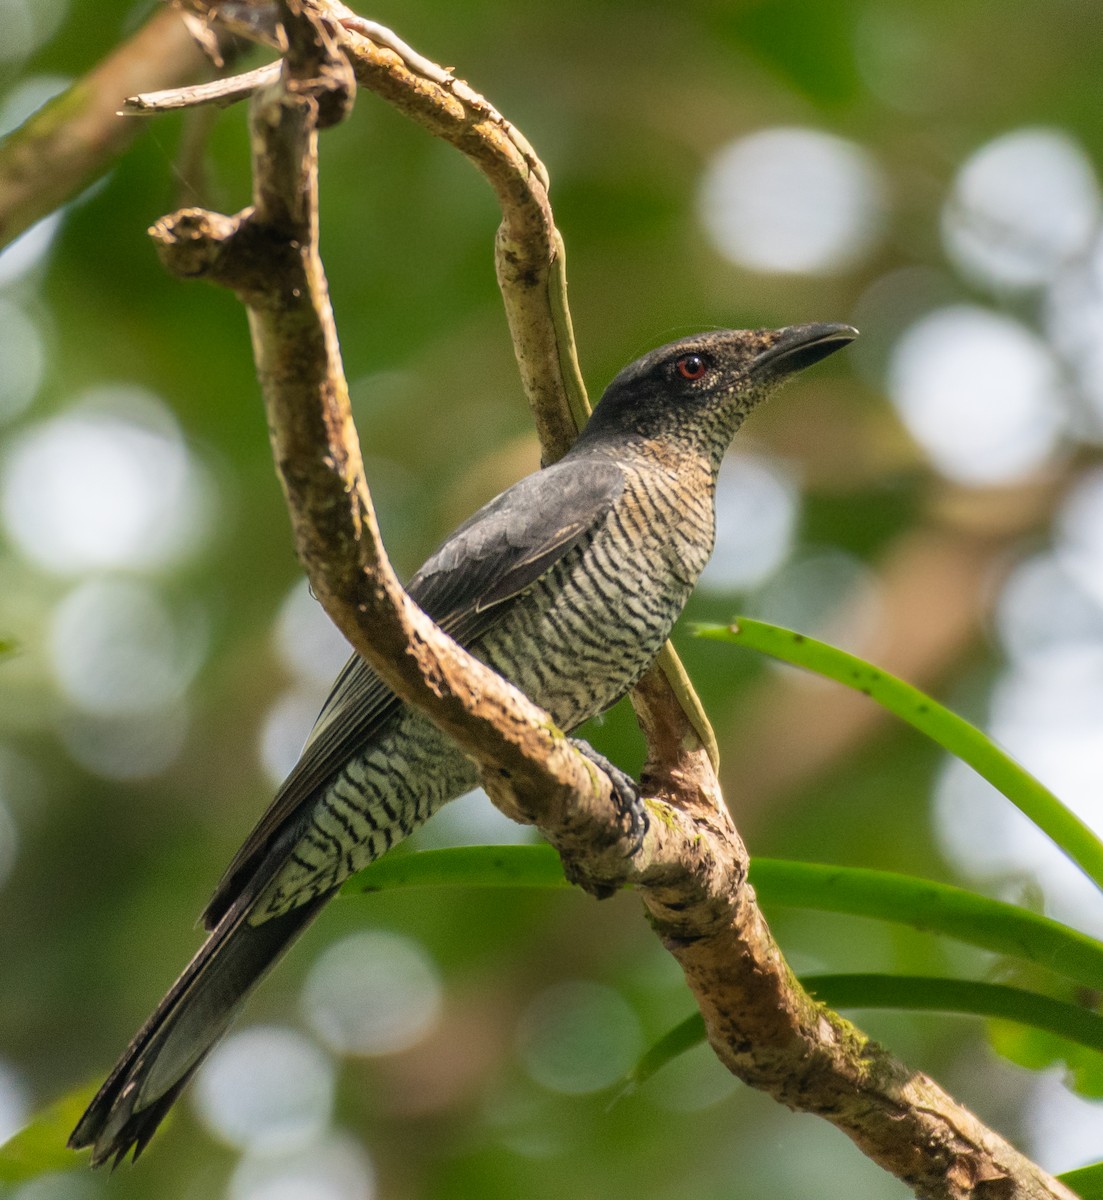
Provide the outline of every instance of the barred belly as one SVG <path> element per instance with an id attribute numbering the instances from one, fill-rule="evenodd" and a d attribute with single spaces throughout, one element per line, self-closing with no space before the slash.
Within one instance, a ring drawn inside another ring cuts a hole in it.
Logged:
<path id="1" fill-rule="evenodd" d="M 712 547 L 711 505 L 675 510 L 676 480 L 631 478 L 626 502 L 618 504 L 589 541 L 574 548 L 524 594 L 509 602 L 509 609 L 472 651 L 544 708 L 561 728 L 569 731 L 609 707 L 640 679 L 665 641 Z M 446 802 L 476 787 L 476 769 L 451 741 L 419 712 L 403 708 L 365 751 L 348 762 L 319 797 L 289 855 L 255 905 L 249 920 L 257 924 L 328 891 L 404 839 Z"/>

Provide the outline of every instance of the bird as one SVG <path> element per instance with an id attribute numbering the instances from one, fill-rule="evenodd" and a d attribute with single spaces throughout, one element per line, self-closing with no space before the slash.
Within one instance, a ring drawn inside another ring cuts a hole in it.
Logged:
<path id="1" fill-rule="evenodd" d="M 617 702 L 644 675 L 667 638 L 714 546 L 716 474 L 734 436 L 749 412 L 790 376 L 846 346 L 858 333 L 849 325 L 818 323 L 776 329 L 711 330 L 661 346 L 628 365 L 612 380 L 572 447 L 562 458 L 513 484 L 457 528 L 408 583 L 408 593 L 442 629 L 544 708 L 559 728 L 571 731 Z M 68 1139 L 71 1149 L 92 1147 L 92 1166 L 141 1154 L 163 1118 L 255 987 L 350 875 L 388 851 L 448 801 L 476 787 L 476 768 L 429 718 L 400 701 L 361 658 L 353 655 L 338 677 L 294 768 L 226 870 L 201 918 L 208 937 L 130 1044 Z M 609 773 L 634 848 L 646 831 L 646 812 L 631 780 L 585 744 L 576 743 Z"/>

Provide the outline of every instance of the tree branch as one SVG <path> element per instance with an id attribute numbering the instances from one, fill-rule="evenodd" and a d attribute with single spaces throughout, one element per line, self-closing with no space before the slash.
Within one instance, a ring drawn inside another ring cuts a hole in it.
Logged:
<path id="1" fill-rule="evenodd" d="M 440 632 L 406 595 L 385 556 L 366 483 L 317 244 L 316 124 L 342 112 L 355 83 L 329 32 L 300 16 L 287 16 L 291 47 L 282 79 L 254 96 L 251 117 L 254 151 L 254 207 L 231 219 L 191 208 L 162 220 L 151 230 L 165 264 L 178 275 L 205 278 L 233 289 L 247 306 L 258 372 L 266 403 L 274 457 L 289 504 L 297 549 L 320 601 L 357 650 L 405 701 L 423 707 L 480 765 L 488 791 L 511 816 L 546 829 L 565 846 L 616 843 L 616 820 L 607 782 L 532 703 Z"/>
<path id="2" fill-rule="evenodd" d="M 87 74 L 38 111 L 0 144 L 0 246 L 6 245 L 27 228 L 60 206 L 99 176 L 142 130 L 118 114 L 123 100 L 130 93 L 156 86 L 165 87 L 187 84 L 211 70 L 211 54 L 218 46 L 214 37 L 201 47 L 190 24 L 177 12 L 166 10 L 155 13 L 142 27 Z"/>
<path id="3" fill-rule="evenodd" d="M 925 1076 L 910 1070 L 799 988 L 770 933 L 746 880 L 747 854 L 722 801 L 715 772 L 686 715 L 669 705 L 669 689 L 655 674 L 640 687 L 639 708 L 651 745 L 645 779 L 653 821 L 643 849 L 626 859 L 607 780 L 571 747 L 542 711 L 440 632 L 403 592 L 383 552 L 361 461 L 317 244 L 316 128 L 346 112 L 355 86 L 346 58 L 349 36 L 322 0 L 280 0 L 279 11 L 289 50 L 280 81 L 257 93 L 252 106 L 255 187 L 253 208 L 231 219 L 192 209 L 160 221 L 153 231 L 169 269 L 231 286 L 248 309 L 276 464 L 287 495 L 297 546 L 318 597 L 357 650 L 404 700 L 423 709 L 475 760 L 496 803 L 515 818 L 541 825 L 577 880 L 599 894 L 626 882 L 637 886 L 661 940 L 680 963 L 703 1013 L 714 1051 L 736 1075 L 793 1108 L 820 1114 L 848 1134 L 870 1157 L 911 1185 L 920 1197 L 1072 1200 L 1072 1193 L 1032 1164 Z M 354 62 L 358 75 L 380 81 L 426 124 L 457 121 L 455 140 L 480 162 L 525 161 L 528 183 L 538 176 L 501 118 L 487 113 L 463 129 L 457 88 L 414 73 L 397 51 L 374 45 Z M 506 209 L 507 272 L 533 264 L 547 279 L 556 254 L 543 180 L 527 190 L 502 176 L 497 189 Z M 563 409 L 552 400 L 543 428 L 564 431 Z M 558 348 L 542 367 L 556 375 L 562 368 L 559 345 L 542 332 L 541 344 Z M 554 380 L 537 388 L 535 404 L 570 390 Z M 536 292 L 521 278 L 522 308 Z M 442 89 L 424 108 L 417 108 L 428 88 Z M 525 208 L 536 196 L 540 220 Z"/>
<path id="4" fill-rule="evenodd" d="M 578 362 L 567 296 L 565 250 L 548 201 L 548 173 L 524 136 L 468 84 L 410 48 L 389 29 L 359 17 L 338 0 L 329 0 L 318 8 L 338 24 L 335 34 L 359 81 L 431 132 L 452 144 L 474 163 L 495 190 L 504 216 L 496 238 L 496 270 L 522 380 L 546 464 L 564 455 L 589 415 L 590 407 Z M 668 641 L 651 670 L 667 682 L 653 697 L 654 712 L 688 713 L 692 737 L 705 748 L 714 768 L 720 764 L 714 731 L 676 653 Z M 271 81 L 271 67 L 208 86 L 131 97 L 126 111 L 141 113 L 208 103 L 232 103 Z M 272 6 L 215 0 L 186 0 L 191 9 L 213 19 L 226 20 L 233 31 L 274 45 L 278 40 Z"/>

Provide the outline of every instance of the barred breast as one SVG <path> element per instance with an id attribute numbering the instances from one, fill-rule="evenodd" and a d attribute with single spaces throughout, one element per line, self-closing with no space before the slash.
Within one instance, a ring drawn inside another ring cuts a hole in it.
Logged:
<path id="1" fill-rule="evenodd" d="M 688 496 L 677 475 L 654 469 L 626 471 L 626 490 L 591 540 L 577 547 L 539 580 L 513 612 L 487 635 L 475 653 L 551 713 L 559 727 L 570 730 L 609 707 L 642 676 L 666 639 L 712 549 L 712 513 L 710 500 L 696 489 Z"/>
<path id="2" fill-rule="evenodd" d="M 502 618 L 471 650 L 550 713 L 559 727 L 569 731 L 608 708 L 638 681 L 663 645 L 711 551 L 713 538 L 712 486 L 660 462 L 625 468 L 626 488 L 602 524 L 509 606 Z M 403 839 L 446 802 L 476 787 L 475 769 L 454 744 L 420 713 L 404 707 L 364 753 L 348 761 L 316 803 L 290 856 L 259 899 L 250 918 L 256 924 L 330 890 Z"/>

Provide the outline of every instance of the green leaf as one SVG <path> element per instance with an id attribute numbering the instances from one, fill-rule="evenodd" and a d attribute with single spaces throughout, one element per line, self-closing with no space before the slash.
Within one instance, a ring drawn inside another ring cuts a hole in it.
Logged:
<path id="1" fill-rule="evenodd" d="M 872 974 L 829 974 L 802 976 L 800 982 L 809 992 L 833 1008 L 855 1008 L 927 1011 L 1005 1019 L 1064 1038 L 1103 1055 L 1103 1017 L 1091 1010 L 1022 989 L 1002 985 L 947 978 Z M 701 1042 L 706 1037 L 702 1015 L 695 1013 L 668 1032 L 644 1054 L 626 1080 L 628 1087 L 639 1086 L 668 1062 Z"/>
<path id="2" fill-rule="evenodd" d="M 1006 1020 L 994 1020 L 989 1023 L 988 1034 L 994 1049 L 1004 1057 L 1025 1068 L 1037 1071 L 1055 1067 L 1064 1067 L 1067 1086 L 1082 1096 L 1095 1100 L 1103 1099 L 1103 1056 L 1052 1032 L 1022 1026 Z"/>
<path id="3" fill-rule="evenodd" d="M 1012 986 L 958 979 L 888 974 L 825 974 L 801 977 L 802 986 L 834 1008 L 865 1008 L 928 1011 L 1006 1019 L 1060 1036 L 1103 1055 L 1103 1017 L 1087 1008 Z"/>
<path id="4" fill-rule="evenodd" d="M 455 887 L 568 888 L 558 855 L 549 845 L 505 845 L 460 847 L 385 856 L 350 877 L 340 889 L 340 895 L 353 895 L 412 887 L 441 886 Z"/>
<path id="5" fill-rule="evenodd" d="M 1044 832 L 1103 890 L 1103 844 L 1093 831 L 1076 816 L 1058 798 L 974 726 L 912 686 L 857 657 L 805 635 L 741 616 L 729 626 L 699 626 L 696 631 L 700 637 L 744 645 L 841 683 L 867 695 L 969 765 L 991 783 Z"/>
<path id="6" fill-rule="evenodd" d="M 640 1086 L 655 1074 L 660 1068 L 705 1040 L 704 1020 L 700 1012 L 695 1012 L 670 1030 L 646 1051 L 626 1078 L 621 1095 Z"/>
<path id="7" fill-rule="evenodd" d="M 0 637 L 0 659 L 15 653 L 19 646 L 15 640 L 10 638 Z"/>
<path id="8" fill-rule="evenodd" d="M 1057 1177 L 1063 1183 L 1074 1191 L 1083 1200 L 1103 1200 L 1103 1162 L 1067 1172 Z"/>
<path id="9" fill-rule="evenodd" d="M 16 1183 L 50 1172 L 72 1170 L 84 1164 L 66 1145 L 68 1137 L 96 1091 L 96 1087 L 87 1085 L 73 1091 L 42 1111 L 27 1125 L 0 1146 L 0 1183 Z"/>
<path id="10" fill-rule="evenodd" d="M 960 888 L 891 872 L 762 858 L 751 861 L 750 879 L 765 906 L 783 905 L 876 918 L 903 924 L 1036 964 L 1091 988 L 1098 988 L 1103 978 L 1103 943 L 1065 925 L 1015 905 L 994 900 Z"/>
<path id="11" fill-rule="evenodd" d="M 766 905 L 785 905 L 892 921 L 1028 961 L 1093 988 L 1103 979 L 1103 943 L 1044 916 L 958 888 L 890 872 L 761 858 L 751 862 L 750 879 Z M 557 853 L 547 845 L 479 846 L 433 850 L 383 858 L 349 878 L 340 891 L 345 896 L 411 887 L 438 886 L 547 888 L 568 888 Z"/>

